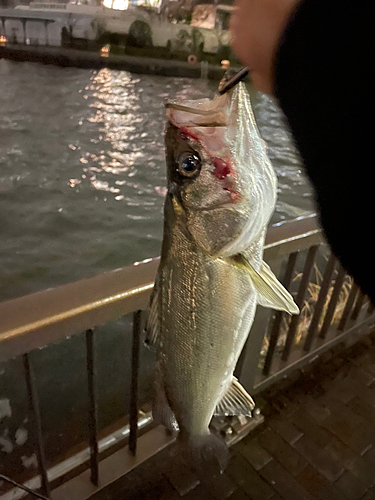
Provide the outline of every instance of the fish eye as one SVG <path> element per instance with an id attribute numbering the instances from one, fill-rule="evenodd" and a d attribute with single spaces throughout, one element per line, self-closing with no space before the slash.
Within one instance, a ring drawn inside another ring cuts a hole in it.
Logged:
<path id="1" fill-rule="evenodd" d="M 191 177 L 195 175 L 200 170 L 201 164 L 201 160 L 198 155 L 191 152 L 184 152 L 179 156 L 178 161 L 178 172 L 182 175 L 186 177 Z"/>

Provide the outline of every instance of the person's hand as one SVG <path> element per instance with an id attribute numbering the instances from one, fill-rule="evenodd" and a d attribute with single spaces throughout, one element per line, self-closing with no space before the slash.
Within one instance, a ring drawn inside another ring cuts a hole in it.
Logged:
<path id="1" fill-rule="evenodd" d="M 278 45 L 289 18 L 296 5 L 301 0 L 235 0 L 235 8 L 230 21 L 230 29 L 232 37 L 232 48 L 237 56 L 250 70 L 251 79 L 257 88 L 265 93 L 272 94 L 274 89 L 274 60 Z"/>

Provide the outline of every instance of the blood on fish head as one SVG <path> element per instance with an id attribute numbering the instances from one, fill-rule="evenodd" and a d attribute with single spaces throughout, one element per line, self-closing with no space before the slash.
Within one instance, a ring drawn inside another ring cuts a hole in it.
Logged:
<path id="1" fill-rule="evenodd" d="M 216 187 L 220 190 L 220 186 L 223 191 L 228 191 L 231 195 L 231 199 L 235 204 L 242 197 L 236 188 L 236 177 L 235 163 L 231 153 L 227 147 L 223 147 L 222 129 L 214 127 L 206 128 L 202 130 L 198 129 L 188 129 L 186 126 L 179 129 L 181 139 L 192 145 L 193 149 L 203 149 L 207 160 L 207 167 L 211 174 L 220 181 L 224 181 Z M 222 158 L 214 155 L 220 153 L 224 156 Z"/>
<path id="2" fill-rule="evenodd" d="M 223 180 L 231 174 L 231 171 L 230 166 L 228 162 L 220 158 L 216 157 L 215 157 L 211 159 L 215 168 L 214 172 L 213 173 L 219 180 Z"/>

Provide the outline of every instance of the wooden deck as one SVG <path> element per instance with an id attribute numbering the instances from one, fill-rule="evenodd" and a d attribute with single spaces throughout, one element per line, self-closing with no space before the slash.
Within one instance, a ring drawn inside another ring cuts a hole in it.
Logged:
<path id="1" fill-rule="evenodd" d="M 230 461 L 224 475 L 213 476 L 205 471 L 193 472 L 174 448 L 163 451 L 129 474 L 97 499 L 104 500 L 176 500 L 182 497 L 186 500 L 309 500 L 313 499 L 330 500 L 375 500 L 375 336 L 361 342 L 342 354 L 326 355 L 325 359 L 292 384 L 275 387 L 270 391 L 255 398 L 260 406 L 265 417 L 265 423 L 232 448 Z"/>

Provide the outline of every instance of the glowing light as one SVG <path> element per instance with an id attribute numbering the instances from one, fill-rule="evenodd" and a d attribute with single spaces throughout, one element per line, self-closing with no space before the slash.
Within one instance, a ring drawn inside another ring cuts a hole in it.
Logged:
<path id="1" fill-rule="evenodd" d="M 110 50 L 110 45 L 106 44 L 108 45 L 103 46 L 100 51 L 100 56 L 103 57 L 108 57 Z"/>
<path id="2" fill-rule="evenodd" d="M 129 5 L 129 0 L 103 0 L 103 5 L 108 8 L 118 10 L 124 10 L 128 9 Z"/>
<path id="3" fill-rule="evenodd" d="M 113 5 L 113 9 L 121 10 L 125 10 L 128 9 L 129 5 L 129 1 L 127 0 L 114 0 Z"/>
<path id="4" fill-rule="evenodd" d="M 75 186 L 80 184 L 81 182 L 81 180 L 77 179 L 70 179 L 68 183 L 68 185 L 72 188 L 76 187 Z"/>
<path id="5" fill-rule="evenodd" d="M 166 196 L 167 192 L 167 188 L 166 187 L 156 186 L 155 185 L 154 189 L 157 194 L 163 197 Z"/>
<path id="6" fill-rule="evenodd" d="M 7 39 L 6 36 L 2 35 L 0 35 L 0 45 L 5 45 L 7 43 Z"/>

